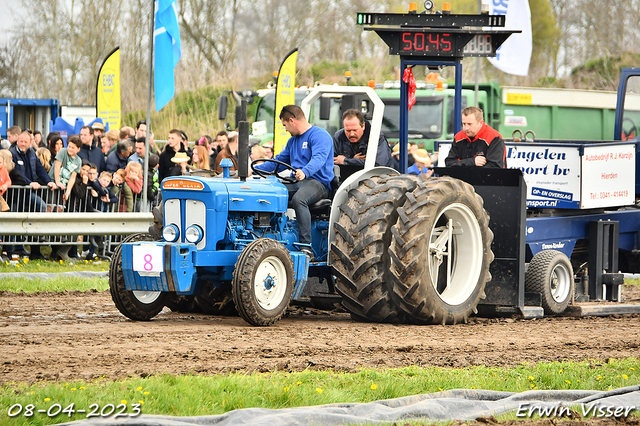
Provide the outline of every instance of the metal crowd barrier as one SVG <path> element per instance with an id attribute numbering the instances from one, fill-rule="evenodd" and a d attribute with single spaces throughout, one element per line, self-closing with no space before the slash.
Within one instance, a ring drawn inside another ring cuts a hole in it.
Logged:
<path id="1" fill-rule="evenodd" d="M 92 196 L 89 190 L 83 199 L 78 199 L 72 196 L 69 200 L 63 200 L 63 191 L 59 189 L 52 190 L 46 186 L 36 190 L 28 186 L 10 186 L 3 196 L 11 208 L 10 212 L 0 212 L 0 245 L 61 245 L 96 244 L 95 253 L 108 258 L 116 245 L 120 243 L 124 235 L 140 232 L 146 232 L 153 221 L 152 208 L 159 204 L 160 199 L 148 203 L 148 213 L 142 212 L 142 194 L 134 194 L 132 212 L 126 212 L 127 207 L 122 193 L 115 204 L 107 203 Z"/>

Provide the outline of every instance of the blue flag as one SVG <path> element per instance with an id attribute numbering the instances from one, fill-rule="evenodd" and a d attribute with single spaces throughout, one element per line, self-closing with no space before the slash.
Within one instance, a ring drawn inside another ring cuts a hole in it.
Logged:
<path id="1" fill-rule="evenodd" d="M 181 52 L 179 28 L 177 16 L 177 8 L 175 0 L 156 0 L 155 5 L 154 55 L 154 85 L 156 110 L 159 111 L 172 99 L 175 93 L 174 70 L 181 56 Z"/>

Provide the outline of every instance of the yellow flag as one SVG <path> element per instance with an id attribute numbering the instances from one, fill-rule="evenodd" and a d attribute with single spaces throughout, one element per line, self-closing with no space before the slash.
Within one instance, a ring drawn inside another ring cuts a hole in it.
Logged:
<path id="1" fill-rule="evenodd" d="M 278 75 L 276 90 L 276 95 L 274 125 L 274 153 L 277 154 L 283 149 L 291 135 L 287 132 L 279 119 L 280 112 L 284 106 L 288 105 L 295 104 L 295 80 L 297 56 L 297 47 L 287 55 L 281 65 Z"/>
<path id="2" fill-rule="evenodd" d="M 97 117 L 101 117 L 105 125 L 108 123 L 110 129 L 114 129 L 119 130 L 121 121 L 121 101 L 120 78 L 120 60 L 119 47 L 116 47 L 106 58 L 99 72 L 97 82 Z"/>

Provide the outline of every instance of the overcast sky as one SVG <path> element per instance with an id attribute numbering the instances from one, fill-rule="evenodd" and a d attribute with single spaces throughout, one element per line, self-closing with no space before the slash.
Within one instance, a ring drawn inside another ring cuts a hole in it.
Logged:
<path id="1" fill-rule="evenodd" d="M 22 7 L 20 1 L 12 0 L 0 0 L 0 16 L 2 16 L 0 23 L 0 42 L 5 42 L 8 38 L 7 34 L 8 30 L 14 30 L 16 26 L 15 22 L 17 17 L 15 12 Z"/>

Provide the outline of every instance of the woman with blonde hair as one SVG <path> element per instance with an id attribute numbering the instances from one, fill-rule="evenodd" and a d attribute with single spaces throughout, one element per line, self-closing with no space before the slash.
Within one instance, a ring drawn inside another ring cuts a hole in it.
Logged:
<path id="1" fill-rule="evenodd" d="M 46 147 L 41 147 L 36 150 L 36 155 L 37 157 L 48 173 L 51 167 L 51 151 Z"/>
<path id="2" fill-rule="evenodd" d="M 192 168 L 202 170 L 210 170 L 209 154 L 207 148 L 201 145 L 197 145 L 193 147 L 192 156 Z"/>

